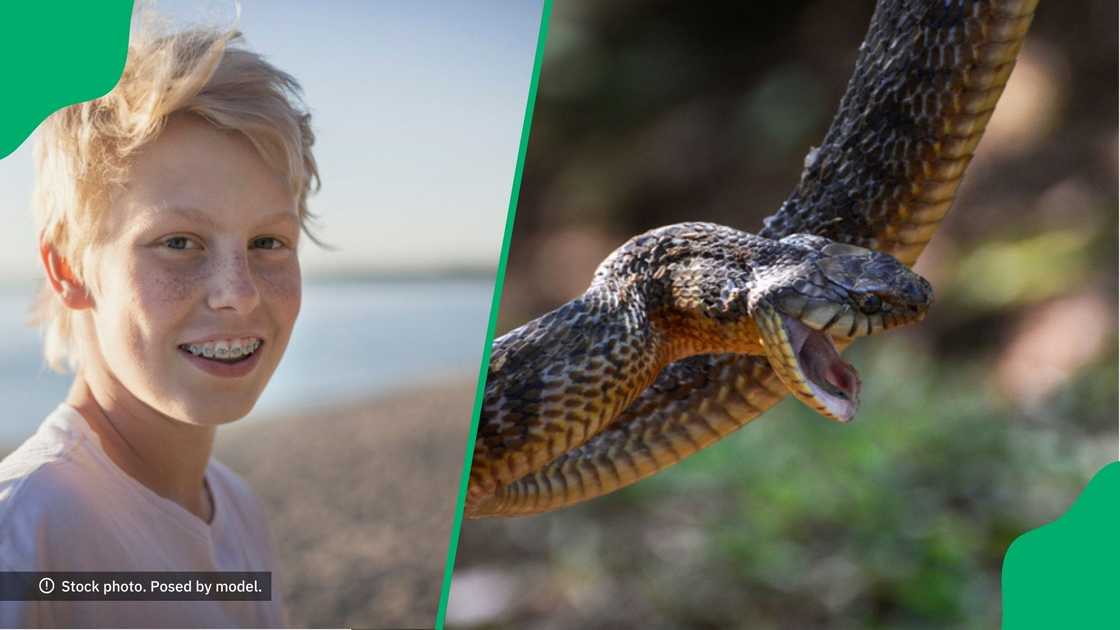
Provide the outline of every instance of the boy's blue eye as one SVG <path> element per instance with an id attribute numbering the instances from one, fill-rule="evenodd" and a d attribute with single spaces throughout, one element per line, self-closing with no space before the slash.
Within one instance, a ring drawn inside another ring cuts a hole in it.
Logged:
<path id="1" fill-rule="evenodd" d="M 181 236 L 177 236 L 175 237 L 171 237 L 164 240 L 164 245 L 171 249 L 179 250 L 183 250 L 191 248 L 193 244 L 189 238 Z"/>
<path id="2" fill-rule="evenodd" d="M 283 243 L 278 239 L 273 237 L 258 237 L 251 242 L 253 248 L 260 249 L 278 249 L 283 247 Z"/>

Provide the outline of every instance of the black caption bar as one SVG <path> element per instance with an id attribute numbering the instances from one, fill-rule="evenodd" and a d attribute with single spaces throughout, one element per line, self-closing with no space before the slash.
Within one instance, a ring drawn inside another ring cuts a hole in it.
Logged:
<path id="1" fill-rule="evenodd" d="M 271 601 L 271 573 L 267 572 L 0 572 L 0 601 L 194 601 L 217 600 L 246 601 Z"/>

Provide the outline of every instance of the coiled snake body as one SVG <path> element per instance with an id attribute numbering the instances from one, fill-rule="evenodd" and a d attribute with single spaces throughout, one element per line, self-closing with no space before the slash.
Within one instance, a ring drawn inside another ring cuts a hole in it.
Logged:
<path id="1" fill-rule="evenodd" d="M 1006 82 L 1031 21 L 1037 0 L 879 0 L 845 95 L 821 147 L 811 150 L 797 188 L 756 236 L 712 224 L 679 224 L 637 236 L 603 261 L 587 294 L 494 341 L 464 513 L 469 517 L 527 514 L 554 509 L 616 490 L 675 463 L 736 430 L 791 393 L 828 417 L 848 421 L 858 405 L 859 376 L 836 354 L 851 338 L 919 319 L 930 302 L 929 284 L 908 270 L 942 221 Z"/>

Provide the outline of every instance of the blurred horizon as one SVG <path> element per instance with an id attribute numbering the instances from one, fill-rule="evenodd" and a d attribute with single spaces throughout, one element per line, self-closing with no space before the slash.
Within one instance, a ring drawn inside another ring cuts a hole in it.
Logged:
<path id="1" fill-rule="evenodd" d="M 406 267 L 376 266 L 326 267 L 303 271 L 303 281 L 305 285 L 329 285 L 363 283 L 414 283 L 421 284 L 454 280 L 482 280 L 492 282 L 497 268 L 484 263 L 470 264 L 447 263 L 447 264 L 418 265 Z M 36 270 L 26 275 L 14 275 L 0 274 L 0 292 L 37 291 L 44 279 Z"/>

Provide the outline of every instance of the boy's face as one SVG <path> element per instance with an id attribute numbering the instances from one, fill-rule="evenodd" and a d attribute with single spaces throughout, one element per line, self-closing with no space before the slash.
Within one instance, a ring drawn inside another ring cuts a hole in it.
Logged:
<path id="1" fill-rule="evenodd" d="M 130 395 L 165 415 L 194 424 L 214 425 L 240 418 L 251 410 L 282 357 L 300 307 L 301 277 L 296 248 L 300 229 L 296 201 L 283 178 L 269 168 L 243 135 L 218 130 L 198 117 L 173 115 L 163 132 L 134 159 L 126 188 L 113 196 L 103 229 L 106 237 L 91 259 L 90 274 L 96 278 L 91 315 L 93 339 L 85 339 L 84 367 L 104 371 L 117 395 Z"/>

